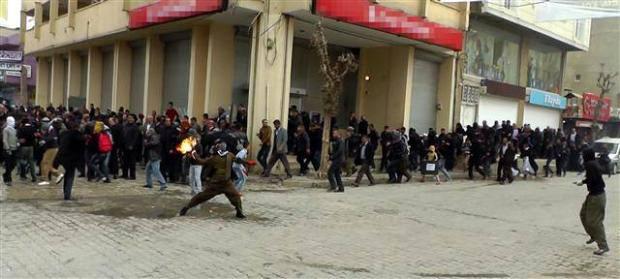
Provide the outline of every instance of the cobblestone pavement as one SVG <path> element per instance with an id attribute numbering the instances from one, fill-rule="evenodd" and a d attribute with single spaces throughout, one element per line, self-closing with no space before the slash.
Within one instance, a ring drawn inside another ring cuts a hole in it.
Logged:
<path id="1" fill-rule="evenodd" d="M 4 185 L 0 207 L 0 278 L 82 277 L 168 277 L 216 277 L 220 278 L 245 277 L 312 277 L 396 278 L 427 277 L 458 278 L 548 277 L 565 278 L 597 277 L 620 278 L 620 175 L 607 180 L 607 205 L 606 228 L 612 252 L 600 257 L 592 255 L 595 246 L 585 246 L 586 236 L 577 217 L 586 189 L 572 184 L 576 176 L 570 173 L 568 178 L 541 179 L 517 182 L 503 187 L 488 181 L 459 181 L 438 186 L 431 183 L 419 183 L 353 188 L 347 188 L 345 193 L 328 193 L 320 189 L 249 185 L 255 190 L 246 192 L 244 204 L 248 219 L 239 221 L 232 217 L 234 212 L 223 196 L 190 212 L 188 217 L 173 217 L 189 196 L 188 187 L 174 186 L 165 192 L 142 189 L 139 183 L 90 184 L 79 179 L 74 191 L 77 201 L 61 202 L 60 187 L 16 185 L 7 189 Z"/>

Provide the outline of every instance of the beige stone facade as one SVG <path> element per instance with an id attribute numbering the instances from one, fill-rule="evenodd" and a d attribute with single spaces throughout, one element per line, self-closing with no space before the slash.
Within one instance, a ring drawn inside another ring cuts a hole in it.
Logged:
<path id="1" fill-rule="evenodd" d="M 39 58 L 37 93 L 34 102 L 40 105 L 94 105 L 103 109 L 131 108 L 136 113 L 160 112 L 168 101 L 175 99 L 183 114 L 199 117 L 205 112 L 214 115 L 219 105 L 230 109 L 242 103 L 248 107 L 248 135 L 255 135 L 262 119 L 281 119 L 286 125 L 289 106 L 298 101 L 302 109 L 322 113 L 319 72 L 293 54 L 302 46 L 308 52 L 301 55 L 312 62 L 314 54 L 308 44 L 315 23 L 322 18 L 312 12 L 313 1 L 258 0 L 230 0 L 222 11 L 177 20 L 137 29 L 130 29 L 130 10 L 140 6 L 154 4 L 158 0 L 144 1 L 118 0 L 95 1 L 61 0 L 38 1 L 24 1 L 22 17 L 35 17 L 35 27 L 23 33 L 25 40 L 25 51 Z M 419 90 L 425 90 L 433 102 L 424 105 L 429 128 L 453 127 L 454 115 L 457 53 L 449 49 L 342 22 L 325 20 L 329 44 L 339 51 L 351 51 L 358 54 L 360 69 L 351 76 L 340 118 L 346 118 L 350 112 L 365 116 L 377 126 L 410 127 L 412 116 L 421 112 L 412 109 Z M 404 11 L 412 15 L 423 16 L 432 22 L 464 31 L 468 25 L 469 4 L 443 4 L 432 0 L 406 2 L 382 0 L 379 4 Z M 416 75 L 415 70 L 420 60 L 431 61 L 433 67 L 432 82 L 421 86 L 424 79 Z M 305 74 L 299 68 L 307 68 Z"/>

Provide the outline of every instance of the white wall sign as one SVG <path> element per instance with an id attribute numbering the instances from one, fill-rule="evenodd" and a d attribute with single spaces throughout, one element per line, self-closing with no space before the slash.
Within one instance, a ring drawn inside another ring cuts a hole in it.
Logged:
<path id="1" fill-rule="evenodd" d="M 10 61 L 21 62 L 23 58 L 23 52 L 21 51 L 14 51 L 4 50 L 0 50 L 0 61 Z"/>

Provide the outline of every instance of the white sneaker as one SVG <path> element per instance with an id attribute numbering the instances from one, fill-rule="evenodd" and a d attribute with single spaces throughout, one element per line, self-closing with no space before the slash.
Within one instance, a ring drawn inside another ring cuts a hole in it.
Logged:
<path id="1" fill-rule="evenodd" d="M 58 184 L 63 181 L 64 177 L 64 174 L 61 174 L 56 178 L 55 183 Z"/>
<path id="2" fill-rule="evenodd" d="M 37 185 L 41 186 L 45 186 L 50 184 L 50 182 L 46 181 L 41 181 L 43 182 L 39 182 Z"/>

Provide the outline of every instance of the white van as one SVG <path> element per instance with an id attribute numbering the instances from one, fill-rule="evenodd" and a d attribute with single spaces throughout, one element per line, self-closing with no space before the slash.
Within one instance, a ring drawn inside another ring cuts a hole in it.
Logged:
<path id="1" fill-rule="evenodd" d="M 610 166 L 609 166 L 612 171 L 611 173 L 614 174 L 618 173 L 620 165 L 619 161 L 620 151 L 620 138 L 612 138 L 606 137 L 595 141 L 593 145 L 593 149 L 596 153 L 596 157 L 599 158 L 601 153 L 605 150 L 608 152 L 608 156 L 610 160 Z"/>

